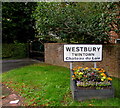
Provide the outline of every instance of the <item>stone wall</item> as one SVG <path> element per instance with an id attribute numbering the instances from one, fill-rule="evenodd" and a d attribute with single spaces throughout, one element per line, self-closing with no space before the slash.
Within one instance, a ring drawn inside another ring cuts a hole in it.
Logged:
<path id="1" fill-rule="evenodd" d="M 120 77 L 120 67 L 119 69 L 120 65 L 120 44 L 116 44 L 114 45 L 104 45 L 103 48 L 103 60 L 101 62 L 97 62 L 97 67 L 99 67 L 105 69 L 111 76 Z M 64 62 L 63 59 L 64 53 L 63 49 L 64 43 L 45 43 L 45 63 L 48 63 L 54 65 L 62 66 L 67 67 L 69 68 L 70 62 Z M 73 62 L 73 67 L 79 66 L 86 67 L 91 67 L 95 66 L 93 64 L 93 62 Z"/>

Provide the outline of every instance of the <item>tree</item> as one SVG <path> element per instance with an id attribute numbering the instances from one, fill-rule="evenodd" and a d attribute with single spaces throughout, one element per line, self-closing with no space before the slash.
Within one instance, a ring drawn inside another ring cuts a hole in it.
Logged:
<path id="1" fill-rule="evenodd" d="M 115 5 L 112 4 L 114 3 L 94 3 L 70 2 L 56 3 L 50 2 L 40 2 L 37 7 L 35 11 L 33 16 L 36 20 L 36 27 L 38 34 L 43 36 L 43 38 L 46 38 L 47 36 L 56 37 L 60 39 L 64 42 L 71 43 L 100 43 L 109 42 L 109 34 L 108 34 L 111 29 L 109 25 L 113 22 L 113 19 L 115 22 L 115 17 L 116 15 L 114 11 L 116 11 Z"/>
<path id="2" fill-rule="evenodd" d="M 35 31 L 33 27 L 34 25 L 34 20 L 31 16 L 32 12 L 35 8 L 36 4 L 36 2 L 32 3 L 34 2 L 3 2 L 2 5 L 2 37 L 4 44 L 5 42 L 9 43 L 13 43 L 15 41 L 22 42 L 26 42 L 30 39 L 33 39 L 34 37 Z"/>

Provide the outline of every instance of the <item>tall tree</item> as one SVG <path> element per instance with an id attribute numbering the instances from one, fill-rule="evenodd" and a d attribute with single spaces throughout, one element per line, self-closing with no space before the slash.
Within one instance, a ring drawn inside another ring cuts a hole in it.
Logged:
<path id="1" fill-rule="evenodd" d="M 35 31 L 33 27 L 34 25 L 34 20 L 31 16 L 32 12 L 35 8 L 36 4 L 36 2 L 3 2 L 2 5 L 2 36 L 3 42 L 5 42 L 10 43 L 15 41 L 22 42 L 27 42 L 27 40 L 35 38 L 34 37 Z"/>
<path id="2" fill-rule="evenodd" d="M 73 2 L 69 2 L 57 3 L 49 2 L 51 3 L 40 2 L 37 7 L 36 10 L 33 15 L 36 20 L 36 28 L 38 32 L 38 35 L 42 35 L 44 37 L 48 37 L 46 36 L 51 35 L 51 37 L 57 37 L 63 41 L 63 42 L 72 43 L 100 43 L 109 42 L 109 34 L 108 34 L 111 29 L 109 25 L 115 20 L 115 17 L 116 15 L 114 11 L 116 11 L 115 5 L 112 3 L 91 3 Z"/>

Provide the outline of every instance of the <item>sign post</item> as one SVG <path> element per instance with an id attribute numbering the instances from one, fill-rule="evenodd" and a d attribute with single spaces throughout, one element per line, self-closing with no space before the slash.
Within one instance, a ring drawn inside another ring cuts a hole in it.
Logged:
<path id="1" fill-rule="evenodd" d="M 70 69 L 71 71 L 73 67 L 72 66 L 72 62 L 70 62 Z"/>
<path id="2" fill-rule="evenodd" d="M 94 68 L 98 67 L 96 65 L 96 61 L 102 61 L 102 45 L 96 45 L 82 44 L 67 44 L 65 45 L 64 46 L 64 61 L 69 62 L 77 61 L 75 62 L 80 61 L 87 61 L 85 62 L 89 61 L 94 62 Z M 70 70 L 72 67 L 72 63 L 70 63 Z"/>
<path id="3" fill-rule="evenodd" d="M 98 67 L 97 66 L 95 61 L 94 64 L 94 68 Z"/>

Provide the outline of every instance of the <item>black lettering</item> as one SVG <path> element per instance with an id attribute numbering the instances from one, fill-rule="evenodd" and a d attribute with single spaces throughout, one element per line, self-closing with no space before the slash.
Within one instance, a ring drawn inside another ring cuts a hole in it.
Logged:
<path id="1" fill-rule="evenodd" d="M 66 57 L 66 60 L 69 60 L 69 57 Z"/>
<path id="2" fill-rule="evenodd" d="M 84 47 L 84 51 L 86 52 L 87 51 L 87 47 Z"/>
<path id="3" fill-rule="evenodd" d="M 96 51 L 96 47 L 93 47 L 93 51 Z"/>
<path id="4" fill-rule="evenodd" d="M 75 56 L 79 56 L 76 52 L 75 55 Z"/>
<path id="5" fill-rule="evenodd" d="M 100 50 L 100 47 L 97 47 L 98 51 Z"/>
<path id="6" fill-rule="evenodd" d="M 74 53 L 72 53 L 72 56 L 74 56 Z"/>
<path id="7" fill-rule="evenodd" d="M 83 48 L 83 47 L 79 47 L 81 50 L 82 52 Z"/>
<path id="8" fill-rule="evenodd" d="M 75 47 L 72 47 L 72 51 L 75 52 Z"/>
<path id="9" fill-rule="evenodd" d="M 80 51 L 79 47 L 76 47 L 76 52 L 79 52 Z"/>
<path id="10" fill-rule="evenodd" d="M 91 52 L 92 51 L 92 47 L 88 47 L 88 51 Z"/>
<path id="11" fill-rule="evenodd" d="M 66 47 L 66 51 L 71 51 L 71 47 Z"/>

